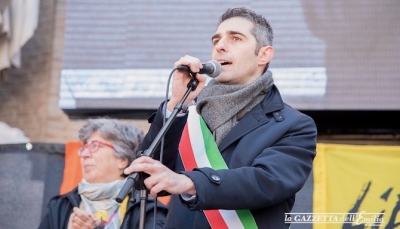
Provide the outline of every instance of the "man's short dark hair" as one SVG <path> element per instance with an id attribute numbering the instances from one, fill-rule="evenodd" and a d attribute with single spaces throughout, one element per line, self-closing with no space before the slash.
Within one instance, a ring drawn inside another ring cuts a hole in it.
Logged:
<path id="1" fill-rule="evenodd" d="M 220 18 L 219 25 L 224 21 L 231 18 L 236 17 L 240 17 L 245 18 L 254 23 L 254 27 L 252 33 L 256 40 L 257 44 L 256 50 L 256 56 L 260 48 L 266 46 L 272 46 L 273 38 L 273 32 L 271 27 L 269 23 L 263 16 L 258 14 L 253 11 L 243 7 L 239 8 L 231 8 L 226 11 Z"/>

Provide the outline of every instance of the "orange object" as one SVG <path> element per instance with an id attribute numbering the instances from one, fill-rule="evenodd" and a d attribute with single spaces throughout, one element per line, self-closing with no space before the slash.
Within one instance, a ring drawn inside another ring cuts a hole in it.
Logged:
<path id="1" fill-rule="evenodd" d="M 63 179 L 60 189 L 60 193 L 61 195 L 66 193 L 70 191 L 76 187 L 82 179 L 82 174 L 79 156 L 78 155 L 78 149 L 84 144 L 80 141 L 70 141 L 66 143 L 65 152 L 65 164 L 64 168 Z"/>
<path id="2" fill-rule="evenodd" d="M 169 205 L 168 204 L 170 200 L 170 197 L 172 196 L 165 196 L 161 197 L 159 197 L 156 199 L 165 205 Z"/>

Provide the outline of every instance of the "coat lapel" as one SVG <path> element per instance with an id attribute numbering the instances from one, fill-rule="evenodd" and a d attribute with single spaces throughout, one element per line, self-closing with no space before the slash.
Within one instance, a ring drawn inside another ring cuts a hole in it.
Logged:
<path id="1" fill-rule="evenodd" d="M 241 119 L 232 129 L 222 141 L 219 146 L 220 152 L 221 152 L 227 147 L 235 141 L 261 125 L 265 124 L 265 123 L 269 122 L 269 120 L 263 111 L 260 106 L 256 106 L 256 107 Z"/>
<path id="2" fill-rule="evenodd" d="M 269 117 L 268 119 L 267 114 L 275 111 L 283 109 L 284 105 L 279 92 L 275 85 L 274 85 L 271 91 L 264 100 L 260 104 L 255 107 L 238 122 L 226 136 L 219 145 L 218 147 L 221 152 L 238 139 L 252 131 L 256 128 L 269 122 Z"/>

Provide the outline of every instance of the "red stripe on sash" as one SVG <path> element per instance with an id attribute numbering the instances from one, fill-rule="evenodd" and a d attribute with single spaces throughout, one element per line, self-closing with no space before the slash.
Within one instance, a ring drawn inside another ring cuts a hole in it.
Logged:
<path id="1" fill-rule="evenodd" d="M 222 217 L 219 211 L 219 210 L 204 210 L 206 217 L 209 222 L 210 226 L 211 225 L 213 229 L 214 227 L 212 226 L 217 226 L 217 228 L 215 229 L 229 229 L 225 221 Z"/>
<path id="2" fill-rule="evenodd" d="M 186 171 L 190 171 L 198 167 L 195 159 L 189 135 L 188 124 L 186 124 L 179 144 L 179 148 L 181 157 Z M 205 210 L 204 213 L 211 226 L 213 225 L 218 227 L 218 229 L 229 229 L 221 215 L 219 211 L 217 210 Z"/>
<path id="3" fill-rule="evenodd" d="M 188 124 L 186 124 L 184 129 L 183 132 L 180 143 L 179 144 L 179 148 L 181 157 L 186 171 L 190 171 L 198 167 L 194 156 L 194 152 L 193 152 L 189 135 L 188 131 Z"/>

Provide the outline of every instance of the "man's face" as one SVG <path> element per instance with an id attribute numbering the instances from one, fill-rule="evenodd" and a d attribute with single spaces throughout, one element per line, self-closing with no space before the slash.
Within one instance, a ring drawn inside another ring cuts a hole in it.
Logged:
<path id="1" fill-rule="evenodd" d="M 227 84 L 249 84 L 262 74 L 265 66 L 259 63 L 259 55 L 255 54 L 256 42 L 256 38 L 252 35 L 253 23 L 245 18 L 235 17 L 224 21 L 218 27 L 212 39 L 213 48 L 212 59 L 219 61 L 222 65 L 222 72 L 215 80 L 220 83 Z"/>

